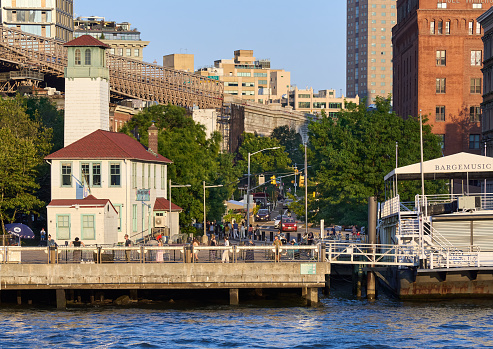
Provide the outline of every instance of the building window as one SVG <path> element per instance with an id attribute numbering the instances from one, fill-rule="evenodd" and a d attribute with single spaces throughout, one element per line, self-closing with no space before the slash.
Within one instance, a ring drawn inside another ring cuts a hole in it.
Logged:
<path id="1" fill-rule="evenodd" d="M 473 9 L 480 9 L 482 8 L 482 4 L 481 3 L 477 4 L 479 3 L 473 3 L 472 6 Z"/>
<path id="2" fill-rule="evenodd" d="M 115 53 L 115 48 L 111 48 L 110 51 L 110 53 L 114 55 Z"/>
<path id="3" fill-rule="evenodd" d="M 151 177 L 151 164 L 148 164 L 148 179 L 147 184 L 148 182 L 148 187 L 150 190 L 151 186 L 151 182 L 152 184 Z"/>
<path id="4" fill-rule="evenodd" d="M 439 35 L 443 34 L 443 21 L 438 21 L 437 24 L 437 34 Z"/>
<path id="5" fill-rule="evenodd" d="M 253 82 L 246 82 L 242 83 L 242 86 L 245 87 L 254 87 L 255 85 L 255 83 Z"/>
<path id="6" fill-rule="evenodd" d="M 161 165 L 161 189 L 165 189 L 165 165 Z"/>
<path id="7" fill-rule="evenodd" d="M 342 103 L 329 103 L 329 108 L 334 109 L 334 108 L 339 109 L 341 109 L 342 105 Z"/>
<path id="8" fill-rule="evenodd" d="M 80 49 L 76 49 L 75 52 L 75 56 L 74 61 L 75 65 L 81 65 L 81 53 Z"/>
<path id="9" fill-rule="evenodd" d="M 142 188 L 145 188 L 145 164 L 142 164 L 142 174 L 141 172 L 142 180 Z"/>
<path id="10" fill-rule="evenodd" d="M 430 34 L 434 35 L 435 33 L 435 22 L 433 21 L 431 22 L 430 23 Z"/>
<path id="11" fill-rule="evenodd" d="M 439 8 L 443 9 L 447 8 L 447 3 L 443 2 L 438 2 L 437 4 L 437 8 Z"/>
<path id="12" fill-rule="evenodd" d="M 59 240 L 70 240 L 70 215 L 57 215 L 56 218 L 56 239 Z"/>
<path id="13" fill-rule="evenodd" d="M 445 106 L 436 106 L 436 121 L 445 121 Z"/>
<path id="14" fill-rule="evenodd" d="M 93 215 L 82 215 L 81 217 L 82 221 L 81 234 L 81 238 L 84 240 L 95 240 L 96 236 L 95 235 L 95 216 Z"/>
<path id="15" fill-rule="evenodd" d="M 311 95 L 309 94 L 298 94 L 298 98 L 310 98 Z"/>
<path id="16" fill-rule="evenodd" d="M 299 102 L 299 108 L 310 108 L 310 102 Z"/>
<path id="17" fill-rule="evenodd" d="M 130 57 L 131 55 L 131 50 L 132 49 L 128 48 L 126 50 L 126 56 Z"/>
<path id="18" fill-rule="evenodd" d="M 254 77 L 267 77 L 267 73 L 254 73 Z M 247 73 L 249 74 L 251 73 Z M 251 75 L 247 75 L 249 76 Z"/>
<path id="19" fill-rule="evenodd" d="M 250 77 L 251 75 L 251 73 L 249 72 L 238 72 L 237 75 L 239 77 Z"/>
<path id="20" fill-rule="evenodd" d="M 470 81 L 470 93 L 473 94 L 480 94 L 481 92 L 481 78 L 471 78 Z"/>
<path id="21" fill-rule="evenodd" d="M 118 224 L 118 231 L 121 231 L 122 214 L 122 204 L 115 204 L 112 206 L 114 206 L 118 214 L 119 223 Z"/>
<path id="22" fill-rule="evenodd" d="M 137 232 L 138 227 L 137 224 L 137 204 L 133 204 L 132 207 L 132 230 L 133 232 Z"/>
<path id="23" fill-rule="evenodd" d="M 446 51 L 444 50 L 437 50 L 436 53 L 436 65 L 439 66 L 445 66 L 446 64 Z"/>
<path id="24" fill-rule="evenodd" d="M 436 93 L 445 93 L 446 91 L 446 79 L 444 78 L 436 78 Z"/>
<path id="25" fill-rule="evenodd" d="M 62 163 L 61 166 L 61 182 L 62 187 L 71 187 L 72 185 L 72 173 L 71 169 L 72 165 L 71 163 Z"/>
<path id="26" fill-rule="evenodd" d="M 90 49 L 86 49 L 85 52 L 85 65 L 91 65 L 91 51 Z"/>
<path id="27" fill-rule="evenodd" d="M 267 80 L 258 80 L 258 84 L 261 85 L 267 85 Z"/>
<path id="28" fill-rule="evenodd" d="M 123 48 L 117 48 L 117 55 L 123 56 Z"/>
<path id="29" fill-rule="evenodd" d="M 480 50 L 474 50 L 472 51 L 471 52 L 471 66 L 480 66 L 482 63 L 482 51 Z"/>
<path id="30" fill-rule="evenodd" d="M 115 187 L 119 187 L 121 184 L 121 177 L 120 164 L 118 163 L 111 163 L 110 166 L 110 186 Z"/>
<path id="31" fill-rule="evenodd" d="M 469 149 L 479 149 L 480 147 L 480 135 L 478 134 L 471 134 L 469 137 Z"/>
<path id="32" fill-rule="evenodd" d="M 154 189 L 158 188 L 157 187 L 157 167 L 155 163 L 154 165 Z"/>
<path id="33" fill-rule="evenodd" d="M 313 108 L 324 109 L 326 108 L 326 102 L 314 102 L 313 104 Z"/>
<path id="34" fill-rule="evenodd" d="M 481 26 L 479 22 L 476 22 L 476 34 L 479 35 L 481 34 Z"/>
<path id="35" fill-rule="evenodd" d="M 137 188 L 137 165 L 136 163 L 132 163 L 132 188 Z"/>
<path id="36" fill-rule="evenodd" d="M 470 109 L 470 121 L 473 122 L 478 122 L 480 121 L 481 113 L 481 107 L 479 106 L 471 106 Z"/>
<path id="37" fill-rule="evenodd" d="M 469 21 L 468 24 L 468 34 L 471 35 L 473 34 L 473 21 Z"/>
<path id="38" fill-rule="evenodd" d="M 450 35 L 450 21 L 446 21 L 445 24 L 445 33 L 446 35 Z"/>
<path id="39" fill-rule="evenodd" d="M 140 50 L 138 49 L 134 49 L 134 57 L 139 57 L 140 53 Z"/>
<path id="40" fill-rule="evenodd" d="M 90 186 L 91 185 L 90 180 L 90 164 L 88 163 L 82 163 L 81 166 L 81 179 L 80 179 L 83 185 L 85 185 L 86 184 Z"/>

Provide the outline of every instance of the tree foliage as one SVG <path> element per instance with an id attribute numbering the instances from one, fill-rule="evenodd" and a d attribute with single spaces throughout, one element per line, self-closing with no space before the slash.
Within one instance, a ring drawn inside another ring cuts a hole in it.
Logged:
<path id="1" fill-rule="evenodd" d="M 292 164 L 300 165 L 304 163 L 304 153 L 302 149 L 303 145 L 301 135 L 292 128 L 286 125 L 275 128 L 272 133 L 270 137 L 278 140 L 280 145 L 284 147 L 286 152 L 287 152 Z"/>
<path id="2" fill-rule="evenodd" d="M 310 148 L 309 161 L 312 166 L 309 177 L 313 178 L 312 182 L 318 195 L 316 199 L 311 201 L 311 208 L 317 212 L 312 219 L 324 219 L 328 223 L 365 225 L 367 218 L 367 197 L 376 196 L 379 201 L 385 200 L 384 176 L 395 167 L 395 157 L 396 141 L 399 145 L 399 167 L 420 161 L 419 119 L 412 117 L 405 119 L 399 117 L 391 111 L 390 98 L 376 98 L 376 109 L 367 109 L 363 101 L 358 105 L 351 104 L 336 117 L 328 117 L 324 112 L 320 119 L 309 123 Z M 431 126 L 423 124 L 424 160 L 435 158 L 441 155 L 440 139 L 431 133 Z M 417 192 L 416 183 L 406 183 L 406 190 L 399 190 L 407 200 Z M 440 183 L 434 183 L 427 188 L 427 192 L 440 190 Z"/>
<path id="3" fill-rule="evenodd" d="M 153 121 L 158 129 L 158 152 L 174 162 L 168 168 L 168 178 L 172 180 L 173 184 L 190 184 L 191 188 L 172 188 L 172 202 L 183 208 L 180 218 L 181 225 L 186 229 L 194 219 L 203 221 L 203 181 L 208 185 L 225 185 L 224 187 L 206 189 L 207 220 L 220 219 L 224 211 L 224 200 L 233 192 L 233 184 L 229 181 L 235 177 L 230 154 L 219 154 L 221 137 L 219 133 L 215 133 L 207 140 L 204 126 L 196 123 L 186 115 L 186 109 L 171 105 L 155 105 L 136 115 L 123 127 L 121 131 L 137 138 L 144 145 L 148 145 L 148 134 L 147 129 L 152 125 Z"/>
<path id="4" fill-rule="evenodd" d="M 43 162 L 43 158 L 51 151 L 52 129 L 44 126 L 40 120 L 39 115 L 31 119 L 26 112 L 25 98 L 19 96 L 14 99 L 0 99 L 0 220 L 2 224 L 2 230 L 4 230 L 4 222 L 14 222 L 19 214 L 28 214 L 37 213 L 44 203 L 36 196 L 36 192 L 39 188 L 36 178 L 40 166 Z"/>

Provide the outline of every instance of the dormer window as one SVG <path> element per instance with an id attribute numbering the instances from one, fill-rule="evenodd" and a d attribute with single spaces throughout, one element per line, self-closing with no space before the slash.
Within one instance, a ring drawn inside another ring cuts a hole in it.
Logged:
<path id="1" fill-rule="evenodd" d="M 75 52 L 75 57 L 74 61 L 75 65 L 81 65 L 81 53 L 80 49 L 76 49 Z"/>
<path id="2" fill-rule="evenodd" d="M 86 49 L 85 52 L 85 65 L 91 65 L 91 51 L 90 49 Z"/>

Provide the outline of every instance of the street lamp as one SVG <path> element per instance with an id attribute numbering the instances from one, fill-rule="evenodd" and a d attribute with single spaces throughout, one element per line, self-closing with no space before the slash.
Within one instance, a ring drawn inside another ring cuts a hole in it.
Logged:
<path id="1" fill-rule="evenodd" d="M 207 240 L 206 229 L 206 194 L 205 190 L 206 188 L 210 188 L 223 187 L 223 185 L 213 185 L 207 186 L 205 185 L 205 181 L 203 181 L 203 210 L 204 214 L 203 223 L 203 229 L 204 233 L 202 239 L 202 243 L 206 243 L 208 239 Z"/>
<path id="2" fill-rule="evenodd" d="M 250 161 L 251 155 L 255 155 L 256 154 L 267 150 L 271 150 L 280 149 L 280 147 L 269 147 L 271 148 L 266 148 L 253 153 L 248 153 L 248 176 L 247 195 L 247 225 L 246 229 L 248 230 L 250 225 L 249 222 L 250 222 L 249 218 L 250 218 L 249 210 L 250 206 L 250 195 L 249 197 L 250 191 Z M 241 241 L 241 237 L 240 235 L 240 239 Z"/>
<path id="3" fill-rule="evenodd" d="M 168 222 L 169 236 L 171 239 L 171 203 L 172 205 L 171 198 L 171 189 L 172 187 L 176 188 L 183 187 L 190 187 L 192 186 L 190 184 L 182 185 L 175 184 L 177 185 L 172 185 L 171 178 L 169 181 L 169 207 L 168 218 Z"/>

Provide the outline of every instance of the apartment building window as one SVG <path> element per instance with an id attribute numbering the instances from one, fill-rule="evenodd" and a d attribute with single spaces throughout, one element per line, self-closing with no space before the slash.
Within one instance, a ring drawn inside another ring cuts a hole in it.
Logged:
<path id="1" fill-rule="evenodd" d="M 298 94 L 298 98 L 310 98 L 310 94 Z"/>
<path id="2" fill-rule="evenodd" d="M 253 82 L 246 82 L 242 83 L 242 86 L 245 87 L 254 87 L 255 85 L 255 83 Z"/>
<path id="3" fill-rule="evenodd" d="M 437 50 L 436 53 L 436 65 L 439 66 L 445 66 L 446 64 L 446 51 L 444 50 Z"/>
<path id="4" fill-rule="evenodd" d="M 445 121 L 445 106 L 436 106 L 436 121 Z"/>
<path id="5" fill-rule="evenodd" d="M 445 24 L 445 34 L 448 35 L 450 34 L 450 21 L 446 21 Z"/>
<path id="6" fill-rule="evenodd" d="M 480 94 L 481 92 L 481 78 L 471 78 L 470 81 L 470 93 L 473 94 Z"/>
<path id="7" fill-rule="evenodd" d="M 446 79 L 444 78 L 436 78 L 436 93 L 445 93 L 446 91 Z"/>
<path id="8" fill-rule="evenodd" d="M 81 53 L 80 49 L 76 49 L 75 52 L 74 64 L 77 65 L 81 65 Z"/>
<path id="9" fill-rule="evenodd" d="M 255 91 L 244 91 L 243 90 L 242 95 L 246 95 L 250 96 L 255 95 Z"/>
<path id="10" fill-rule="evenodd" d="M 473 34 L 473 21 L 469 21 L 468 24 L 468 34 L 471 35 Z"/>
<path id="11" fill-rule="evenodd" d="M 249 72 L 238 72 L 237 75 L 239 77 L 251 77 L 251 73 Z"/>
<path id="12" fill-rule="evenodd" d="M 471 106 L 470 109 L 470 122 L 478 122 L 480 121 L 481 113 L 481 107 L 479 106 Z"/>
<path id="13" fill-rule="evenodd" d="M 479 22 L 476 22 L 476 34 L 479 35 L 481 34 L 481 26 Z"/>
<path id="14" fill-rule="evenodd" d="M 439 8 L 443 9 L 447 8 L 447 3 L 443 2 L 438 2 L 437 4 L 437 8 L 438 8 L 441 9 Z"/>
<path id="15" fill-rule="evenodd" d="M 267 80 L 258 80 L 258 84 L 261 85 L 267 85 Z"/>
<path id="16" fill-rule="evenodd" d="M 472 51 L 471 52 L 471 66 L 480 66 L 482 62 L 482 51 L 480 50 L 474 50 Z"/>
<path id="17" fill-rule="evenodd" d="M 139 57 L 140 53 L 140 50 L 138 49 L 134 49 L 134 57 Z"/>
<path id="18" fill-rule="evenodd" d="M 469 139 L 469 149 L 479 149 L 480 147 L 480 135 L 478 134 L 470 134 Z"/>
<path id="19" fill-rule="evenodd" d="M 438 35 L 442 35 L 443 33 L 443 21 L 438 21 L 437 24 L 437 33 Z"/>
<path id="20" fill-rule="evenodd" d="M 329 108 L 333 109 L 335 108 L 340 109 L 342 107 L 342 103 L 338 103 L 332 102 L 334 103 L 329 103 Z"/>
<path id="21" fill-rule="evenodd" d="M 81 179 L 82 184 L 86 184 L 90 186 L 90 164 L 88 163 L 82 163 L 81 166 L 81 176 L 80 181 Z"/>
<path id="22" fill-rule="evenodd" d="M 430 34 L 434 35 L 435 33 L 435 22 L 433 21 L 431 22 L 430 23 Z"/>
<path id="23" fill-rule="evenodd" d="M 119 187 L 121 184 L 121 177 L 120 164 L 118 163 L 110 163 L 110 186 L 115 187 Z"/>
<path id="24" fill-rule="evenodd" d="M 95 187 L 100 187 L 101 185 L 101 164 L 99 163 L 93 163 L 92 166 L 92 186 Z"/>
<path id="25" fill-rule="evenodd" d="M 62 187 L 71 187 L 72 185 L 72 170 L 71 172 L 72 164 L 70 163 L 62 163 L 61 166 L 61 183 Z"/>
<path id="26" fill-rule="evenodd" d="M 267 73 L 254 73 L 254 77 L 267 77 Z"/>
<path id="27" fill-rule="evenodd" d="M 473 3 L 472 6 L 473 9 L 480 9 L 482 8 L 482 4 L 481 3 L 477 4 L 479 3 Z"/>
<path id="28" fill-rule="evenodd" d="M 298 106 L 300 107 L 298 108 L 310 108 L 310 102 L 299 102 Z"/>
<path id="29" fill-rule="evenodd" d="M 318 108 L 323 109 L 321 108 L 326 108 L 326 102 L 314 102 L 313 104 L 313 108 Z"/>
<path id="30" fill-rule="evenodd" d="M 236 82 L 224 82 L 224 86 L 238 86 L 238 83 Z"/>

